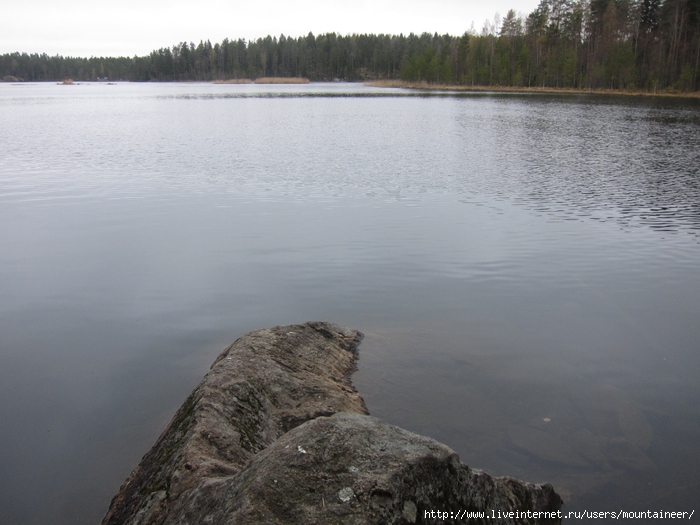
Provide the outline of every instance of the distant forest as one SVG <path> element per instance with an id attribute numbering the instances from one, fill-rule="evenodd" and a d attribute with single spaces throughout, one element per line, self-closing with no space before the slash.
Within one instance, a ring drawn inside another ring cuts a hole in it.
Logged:
<path id="1" fill-rule="evenodd" d="M 220 43 L 183 43 L 151 52 L 149 56 L 76 58 L 39 54 L 11 53 L 0 56 L 0 77 L 10 76 L 29 81 L 63 80 L 204 81 L 267 77 L 305 77 L 313 81 L 341 79 L 350 81 L 389 80 L 482 86 L 506 86 L 659 91 L 665 90 L 700 91 L 700 0 L 541 0 L 539 7 L 523 18 L 511 10 L 504 18 L 485 23 L 481 31 L 469 31 L 460 36 L 432 34 L 411 35 L 357 34 L 345 36 L 331 33 L 294 38 L 269 36 L 252 41 L 226 39 Z"/>

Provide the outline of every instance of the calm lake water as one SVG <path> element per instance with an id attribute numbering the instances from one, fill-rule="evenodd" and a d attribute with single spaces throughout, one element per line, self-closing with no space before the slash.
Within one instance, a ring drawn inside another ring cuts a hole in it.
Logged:
<path id="1" fill-rule="evenodd" d="M 565 498 L 565 510 L 700 510 L 700 105 L 697 100 L 586 96 L 419 93 L 343 84 L 284 86 L 185 84 L 0 85 L 0 522 L 7 525 L 98 523 L 119 486 L 225 346 L 251 329 L 323 319 L 364 331 L 355 383 L 374 416 L 447 443 L 471 466 L 536 482 L 551 481 Z"/>

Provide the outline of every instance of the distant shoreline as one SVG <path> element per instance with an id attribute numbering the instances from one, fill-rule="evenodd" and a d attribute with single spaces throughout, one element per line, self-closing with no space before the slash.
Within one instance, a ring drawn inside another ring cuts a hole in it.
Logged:
<path id="1" fill-rule="evenodd" d="M 300 77 L 261 77 L 256 79 L 237 79 L 217 80 L 213 80 L 212 83 L 217 84 L 252 84 L 250 83 L 259 84 L 307 84 L 311 82 L 308 78 Z"/>
<path id="2" fill-rule="evenodd" d="M 700 98 L 700 92 L 661 91 L 656 92 L 621 90 L 583 89 L 567 88 L 537 87 L 485 86 L 477 86 L 446 84 L 433 84 L 425 82 L 409 82 L 397 80 L 374 81 L 364 82 L 365 85 L 373 87 L 413 89 L 432 91 L 484 92 L 523 93 L 558 94 L 573 94 L 582 95 L 586 94 L 607 95 L 646 96 L 692 98 Z"/>
<path id="3" fill-rule="evenodd" d="M 641 97 L 667 97 L 700 99 L 700 91 L 692 92 L 668 91 L 651 92 L 638 90 L 602 89 L 586 89 L 543 87 L 486 86 L 451 84 L 436 84 L 424 82 L 410 82 L 398 80 L 377 80 L 375 81 L 344 81 L 344 82 L 382 88 L 395 88 L 431 91 L 442 91 L 483 93 L 488 92 L 504 93 L 594 95 L 612 95 Z M 191 80 L 177 81 L 167 81 L 163 83 L 193 83 L 228 84 L 232 85 L 241 84 L 250 84 L 267 85 L 271 84 L 288 85 L 295 85 L 325 83 L 329 82 L 310 81 L 310 79 L 301 77 L 262 77 L 255 79 L 219 79 L 211 81 L 195 81 Z M 63 81 L 48 80 L 42 81 L 26 81 L 22 79 L 10 80 L 6 78 L 0 79 L 0 83 L 26 83 L 30 84 L 39 83 L 54 83 L 60 85 L 72 85 L 92 83 L 114 84 L 118 82 L 131 83 L 147 83 L 159 81 L 149 81 L 143 82 L 130 80 L 100 81 L 89 80 L 85 81 L 78 81 L 68 78 Z"/>

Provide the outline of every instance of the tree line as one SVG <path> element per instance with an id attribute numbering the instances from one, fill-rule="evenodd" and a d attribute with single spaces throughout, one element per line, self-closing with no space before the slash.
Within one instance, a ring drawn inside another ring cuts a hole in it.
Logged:
<path id="1" fill-rule="evenodd" d="M 700 0 L 543 0 L 529 15 L 518 15 L 512 9 L 502 18 L 497 16 L 479 31 L 473 29 L 457 36 L 424 33 L 420 35 L 355 34 L 346 36 L 330 33 L 292 38 L 283 35 L 248 41 L 243 39 L 181 44 L 156 50 L 146 56 L 74 58 L 42 54 L 8 53 L 0 56 L 0 76 L 21 78 L 26 81 L 64 80 L 201 81 L 270 77 L 306 77 L 313 81 L 341 79 L 350 81 L 389 80 L 482 86 L 550 87 L 559 88 L 699 91 L 700 87 Z"/>

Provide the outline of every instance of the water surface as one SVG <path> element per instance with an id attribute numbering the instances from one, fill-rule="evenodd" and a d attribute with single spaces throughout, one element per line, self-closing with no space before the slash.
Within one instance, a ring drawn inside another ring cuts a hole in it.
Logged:
<path id="1" fill-rule="evenodd" d="M 690 510 L 699 507 L 700 372 L 700 107 L 696 101 L 577 96 L 420 93 L 343 84 L 288 86 L 185 84 L 0 85 L 0 377 L 0 523 L 98 523 L 120 485 L 224 346 L 251 329 L 310 320 L 330 320 L 366 332 L 355 382 L 374 416 L 447 443 L 471 466 L 532 481 L 551 481 L 565 497 L 567 510 Z"/>

